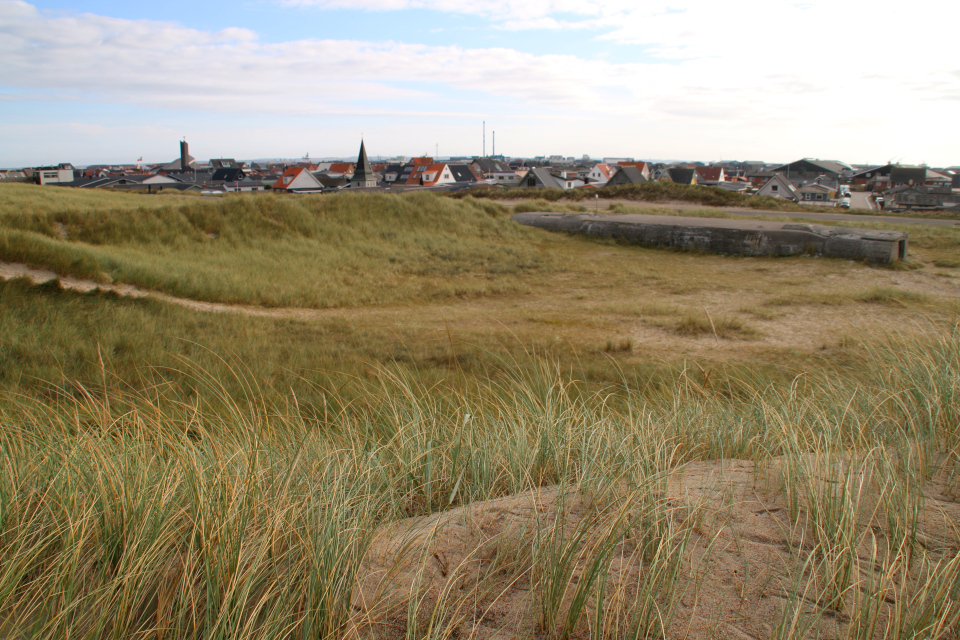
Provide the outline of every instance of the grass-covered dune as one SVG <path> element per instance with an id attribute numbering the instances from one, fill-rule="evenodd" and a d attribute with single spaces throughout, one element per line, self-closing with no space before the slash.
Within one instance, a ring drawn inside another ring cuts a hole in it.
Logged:
<path id="1" fill-rule="evenodd" d="M 239 302 L 270 306 L 333 307 L 495 293 L 517 287 L 515 276 L 544 266 L 535 233 L 510 222 L 505 208 L 484 200 L 455 201 L 427 194 L 395 195 L 346 194 L 329 197 L 240 196 L 212 199 L 151 196 L 97 192 L 95 204 L 88 192 L 72 193 L 22 185 L 0 187 L 0 257 L 50 269 L 59 274 L 132 284 L 178 296 L 217 302 Z M 37 203 L 48 191 L 53 197 L 48 203 Z"/>
<path id="2" fill-rule="evenodd" d="M 119 190 L 64 188 L 22 183 L 8 183 L 0 185 L 0 212 L 33 215 L 70 212 L 79 213 L 109 208 L 114 210 L 133 211 L 139 209 L 152 209 L 168 207 L 177 204 L 187 203 L 202 199 L 199 195 L 182 193 L 174 191 L 164 193 L 155 198 L 144 198 L 142 194 Z"/>
<path id="3" fill-rule="evenodd" d="M 142 393 L 91 386 L 85 396 L 42 401 L 6 396 L 0 406 L 0 633 L 18 638 L 580 638 L 706 637 L 720 615 L 743 632 L 777 638 L 955 638 L 960 620 L 960 538 L 956 526 L 960 435 L 960 333 L 892 336 L 867 348 L 862 379 L 815 371 L 790 383 L 758 386 L 737 399 L 688 379 L 652 398 L 624 387 L 593 396 L 570 395 L 570 380 L 547 364 L 531 375 L 466 388 L 432 387 L 384 369 L 349 401 L 331 392 L 322 413 L 303 412 L 292 395 L 285 411 L 264 410 L 254 380 L 245 398 L 202 401 L 174 396 L 164 386 Z M 433 520 L 422 517 L 463 505 L 473 505 Z"/>
<path id="4" fill-rule="evenodd" d="M 646 248 L 519 227 L 500 203 L 429 195 L 241 196 L 218 199 L 64 191 L 20 186 L 0 189 L 0 258 L 103 281 L 116 280 L 200 300 L 251 302 L 274 307 L 219 314 L 191 301 L 76 291 L 22 277 L 0 282 L 0 638 L 271 639 L 275 638 L 577 640 L 608 638 L 957 638 L 960 627 L 960 329 L 957 324 L 956 229 L 917 230 L 917 258 L 900 271 L 833 259 L 729 257 Z"/>

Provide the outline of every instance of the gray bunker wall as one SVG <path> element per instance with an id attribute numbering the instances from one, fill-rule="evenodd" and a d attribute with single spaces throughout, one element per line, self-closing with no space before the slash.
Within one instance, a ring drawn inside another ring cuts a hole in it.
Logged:
<path id="1" fill-rule="evenodd" d="M 811 254 L 888 264 L 906 257 L 908 235 L 902 232 L 844 228 L 816 224 L 627 214 L 622 215 L 566 214 L 529 212 L 514 215 L 512 219 L 521 224 L 557 231 L 621 239 L 642 244 L 674 247 L 726 254 L 751 256 Z"/>

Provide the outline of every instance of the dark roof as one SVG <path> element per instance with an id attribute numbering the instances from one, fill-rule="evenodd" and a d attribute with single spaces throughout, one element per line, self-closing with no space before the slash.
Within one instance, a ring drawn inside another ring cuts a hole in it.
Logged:
<path id="1" fill-rule="evenodd" d="M 787 169 L 796 165 L 808 164 L 823 171 L 839 174 L 850 169 L 846 164 L 837 161 L 805 158 L 775 168 L 774 171 L 779 172 L 786 171 Z"/>
<path id="2" fill-rule="evenodd" d="M 630 165 L 625 166 L 620 166 L 616 172 L 606 184 L 612 186 L 623 184 L 641 184 L 649 182 L 649 180 L 638 167 Z"/>
<path id="3" fill-rule="evenodd" d="M 475 175 L 468 165 L 462 164 L 447 164 L 448 167 L 456 182 L 461 183 L 469 183 L 476 182 L 476 177 Z"/>
<path id="4" fill-rule="evenodd" d="M 220 169 L 239 169 L 243 167 L 244 163 L 238 162 L 234 159 L 230 158 L 222 158 L 218 159 L 211 159 L 210 162 L 211 167 L 215 170 Z"/>
<path id="5" fill-rule="evenodd" d="M 246 175 L 242 169 L 238 168 L 219 168 L 214 171 L 211 178 L 211 181 L 216 182 L 220 181 L 227 182 L 234 182 L 245 179 Z"/>
<path id="6" fill-rule="evenodd" d="M 926 181 L 927 173 L 926 169 L 922 167 L 896 166 L 890 170 L 890 183 L 895 184 L 901 183 L 906 184 L 912 182 L 916 185 L 921 185 Z"/>
<path id="7" fill-rule="evenodd" d="M 186 183 L 200 183 L 213 181 L 213 172 L 201 171 L 198 172 L 190 171 L 185 172 L 172 172 L 165 174 L 169 177 Z"/>
<path id="8" fill-rule="evenodd" d="M 385 177 L 387 173 L 391 174 L 395 174 L 396 176 L 395 180 L 399 180 L 404 168 L 404 165 L 397 163 L 391 163 L 384 168 L 382 172 Z"/>
<path id="9" fill-rule="evenodd" d="M 324 172 L 317 172 L 312 173 L 313 177 L 325 187 L 330 188 L 342 187 L 350 182 L 343 174 L 331 175 Z"/>
<path id="10" fill-rule="evenodd" d="M 545 168 L 532 168 L 524 177 L 521 184 L 548 188 L 560 188 L 556 178 L 552 176 L 549 170 Z M 532 181 L 533 185 L 529 185 Z"/>
<path id="11" fill-rule="evenodd" d="M 674 167 L 667 170 L 667 174 L 672 182 L 683 184 L 692 184 L 696 173 L 695 168 Z"/>
<path id="12" fill-rule="evenodd" d="M 73 181 L 65 182 L 51 183 L 55 186 L 74 187 L 85 187 L 90 185 L 91 183 L 106 180 L 111 180 L 115 178 L 110 179 L 91 177 L 82 176 L 76 177 Z"/>
<path id="13" fill-rule="evenodd" d="M 854 178 L 866 178 L 868 173 L 873 177 L 877 175 L 882 175 L 884 176 L 889 175 L 894 165 L 890 164 L 880 166 L 872 166 L 862 170 L 853 175 Z"/>

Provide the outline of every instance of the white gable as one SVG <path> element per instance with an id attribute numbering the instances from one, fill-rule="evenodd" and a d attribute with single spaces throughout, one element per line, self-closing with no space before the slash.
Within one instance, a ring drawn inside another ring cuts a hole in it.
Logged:
<path id="1" fill-rule="evenodd" d="M 288 189 L 313 189 L 322 188 L 322 184 L 307 170 L 303 170 L 288 184 L 283 185 Z M 286 176 L 283 181 L 286 182 Z"/>

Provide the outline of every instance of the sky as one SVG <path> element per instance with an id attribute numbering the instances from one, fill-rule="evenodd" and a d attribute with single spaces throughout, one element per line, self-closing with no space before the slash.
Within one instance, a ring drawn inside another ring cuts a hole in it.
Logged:
<path id="1" fill-rule="evenodd" d="M 878 164 L 894 161 L 935 166 L 960 165 L 960 60 L 955 43 L 960 7 L 958 0 L 856 2 L 852 0 L 523 0 L 204 0 L 124 1 L 0 0 L 0 168 L 71 162 L 79 166 L 96 163 L 165 162 L 178 157 L 178 141 L 185 138 L 196 158 L 355 157 L 362 137 L 371 157 L 477 155 L 488 152 L 514 156 L 550 155 L 715 161 L 740 159 L 784 162 L 806 157 Z"/>

